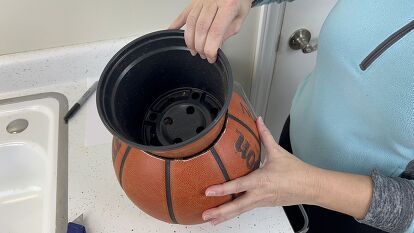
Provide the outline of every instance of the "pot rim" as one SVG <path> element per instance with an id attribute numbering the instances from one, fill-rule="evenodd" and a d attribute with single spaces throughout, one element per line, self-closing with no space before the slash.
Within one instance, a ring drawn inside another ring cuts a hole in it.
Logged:
<path id="1" fill-rule="evenodd" d="M 130 42 L 117 52 L 106 65 L 100 77 L 97 89 L 96 98 L 97 110 L 102 122 L 112 135 L 116 137 L 132 147 L 136 147 L 144 151 L 164 152 L 184 147 L 191 144 L 207 135 L 227 113 L 228 108 L 232 97 L 233 89 L 233 76 L 229 61 L 221 49 L 218 50 L 216 63 L 218 61 L 222 62 L 224 70 L 227 75 L 227 91 L 224 103 L 221 109 L 214 120 L 201 132 L 195 136 L 182 142 L 175 144 L 164 146 L 151 146 L 138 143 L 130 140 L 123 136 L 123 134 L 113 128 L 112 124 L 108 119 L 107 114 L 108 107 L 104 107 L 104 89 L 109 78 L 109 75 L 119 61 L 129 54 L 129 50 L 147 44 L 149 39 L 152 37 L 157 40 L 172 38 L 184 38 L 184 30 L 168 29 L 153 32 L 140 37 Z M 185 46 L 179 47 L 175 45 L 172 47 L 180 48 L 180 50 L 190 50 Z"/>

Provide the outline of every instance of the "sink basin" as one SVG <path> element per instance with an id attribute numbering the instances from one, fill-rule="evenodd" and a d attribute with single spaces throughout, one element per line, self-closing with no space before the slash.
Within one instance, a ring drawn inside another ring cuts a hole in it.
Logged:
<path id="1" fill-rule="evenodd" d="M 67 216 L 67 144 L 68 136 L 67 125 L 63 123 L 63 115 L 67 110 L 68 106 L 66 97 L 57 93 L 43 93 L 40 94 L 3 100 L 0 101 L 0 231 L 8 233 L 62 233 L 66 232 Z"/>

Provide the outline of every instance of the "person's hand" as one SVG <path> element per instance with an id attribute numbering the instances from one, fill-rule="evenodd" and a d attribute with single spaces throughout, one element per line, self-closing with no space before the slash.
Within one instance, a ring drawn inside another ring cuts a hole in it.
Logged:
<path id="1" fill-rule="evenodd" d="M 245 212 L 258 207 L 265 207 L 285 205 L 292 205 L 302 203 L 310 203 L 318 191 L 315 177 L 311 173 L 313 167 L 303 162 L 279 146 L 274 140 L 270 132 L 264 124 L 260 116 L 257 121 L 257 125 L 267 158 L 263 166 L 248 175 L 228 182 L 223 184 L 209 187 L 205 192 L 206 196 L 220 196 L 244 193 L 233 201 L 212 209 L 206 210 L 202 216 L 205 221 L 209 221 L 215 225 L 235 217 Z"/>
<path id="2" fill-rule="evenodd" d="M 185 36 L 185 42 L 194 57 L 198 52 L 202 58 L 206 60 L 206 57 L 211 64 L 215 62 L 218 50 L 226 39 L 239 32 L 241 26 L 251 7 L 252 0 L 193 0 L 174 21 L 169 28 L 172 29 L 178 29 L 185 25 L 186 25 Z"/>

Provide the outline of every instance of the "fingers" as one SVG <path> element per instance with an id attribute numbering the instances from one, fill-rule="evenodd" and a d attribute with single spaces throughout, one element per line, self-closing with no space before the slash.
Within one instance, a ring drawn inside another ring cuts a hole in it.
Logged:
<path id="1" fill-rule="evenodd" d="M 192 8 L 192 4 L 191 4 L 187 6 L 181 13 L 171 24 L 168 29 L 179 29 L 185 25 L 187 18 Z"/>
<path id="2" fill-rule="evenodd" d="M 225 34 L 236 15 L 235 10 L 229 9 L 223 7 L 219 8 L 212 24 L 208 33 L 205 45 L 204 50 L 205 55 L 210 63 L 214 63 L 216 60 L 218 50 L 222 43 L 224 39 Z"/>
<path id="3" fill-rule="evenodd" d="M 256 182 L 254 180 L 254 173 L 247 175 L 225 183 L 220 185 L 215 185 L 208 188 L 207 188 L 205 192 L 206 196 L 223 196 L 231 194 L 234 194 L 246 191 L 255 187 Z"/>
<path id="4" fill-rule="evenodd" d="M 173 21 L 169 27 L 169 29 L 178 29 L 186 25 L 186 29 L 184 35 L 186 44 L 192 55 L 196 55 L 197 51 L 203 59 L 207 58 L 210 63 L 214 63 L 217 58 L 217 52 L 224 40 L 228 39 L 231 36 L 237 34 L 243 22 L 246 17 L 251 6 L 249 1 L 228 0 L 218 1 L 212 1 L 194 0 L 191 4 L 186 7 L 177 18 Z"/>
<path id="5" fill-rule="evenodd" d="M 245 194 L 235 200 L 222 205 L 216 208 L 210 209 L 205 211 L 202 215 L 203 220 L 206 221 L 211 220 L 212 225 L 216 225 L 220 223 L 233 218 L 258 206 L 256 206 L 257 201 L 254 195 Z"/>
<path id="6" fill-rule="evenodd" d="M 274 153 L 274 149 L 278 147 L 278 145 L 275 141 L 271 133 L 264 123 L 262 117 L 258 117 L 257 121 L 257 125 L 260 137 L 263 144 L 265 148 L 267 155 L 275 154 Z"/>
<path id="7" fill-rule="evenodd" d="M 216 14 L 218 9 L 217 5 L 213 4 L 213 5 L 204 6 L 197 21 L 195 33 L 194 43 L 195 45 L 195 49 L 200 55 L 203 59 L 205 59 L 204 48 L 208 32 Z"/>
<path id="8" fill-rule="evenodd" d="M 190 51 L 193 56 L 196 55 L 194 40 L 195 32 L 196 28 L 196 24 L 203 7 L 202 3 L 196 2 L 188 15 L 186 21 L 186 29 L 184 35 L 186 44 Z"/>

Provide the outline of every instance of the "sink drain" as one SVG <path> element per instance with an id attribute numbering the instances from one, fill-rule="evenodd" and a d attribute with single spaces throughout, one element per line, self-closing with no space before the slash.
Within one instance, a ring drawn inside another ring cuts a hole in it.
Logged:
<path id="1" fill-rule="evenodd" d="M 6 128 L 7 132 L 11 134 L 17 134 L 22 132 L 28 127 L 29 123 L 26 119 L 16 119 L 8 124 Z"/>

